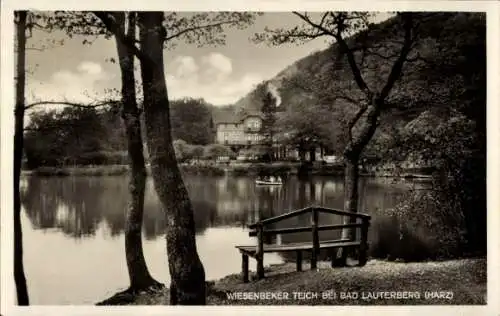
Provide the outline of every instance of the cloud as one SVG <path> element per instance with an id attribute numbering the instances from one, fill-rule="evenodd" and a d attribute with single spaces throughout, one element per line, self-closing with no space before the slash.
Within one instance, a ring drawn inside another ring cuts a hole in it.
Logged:
<path id="1" fill-rule="evenodd" d="M 98 75 L 102 73 L 103 71 L 102 67 L 100 64 L 93 62 L 87 61 L 83 61 L 85 62 L 80 63 L 77 68 L 80 72 L 89 74 L 90 75 Z"/>
<path id="2" fill-rule="evenodd" d="M 196 58 L 185 54 L 166 61 L 166 78 L 169 96 L 173 99 L 186 97 L 201 98 L 215 105 L 232 104 L 251 91 L 259 83 L 264 79 L 259 74 L 250 72 L 239 74 L 234 71 L 232 60 L 223 54 L 214 52 Z M 27 102 L 42 101 L 68 101 L 86 103 L 90 103 L 108 96 L 104 94 L 104 88 L 111 88 L 120 89 L 119 71 L 117 66 L 113 66 L 116 73 L 110 74 L 103 65 L 92 61 L 83 61 L 71 69 L 65 69 L 55 72 L 47 79 L 43 81 L 28 78 L 27 89 Z M 137 79 L 140 80 L 140 72 L 137 72 Z M 141 90 L 139 85 L 137 90 Z"/>
<path id="3" fill-rule="evenodd" d="M 202 98 L 215 105 L 230 104 L 235 102 L 253 89 L 259 83 L 264 80 L 260 75 L 253 73 L 249 73 L 238 76 L 233 73 L 233 67 L 231 59 L 224 55 L 219 53 L 213 52 L 200 58 L 198 62 L 192 56 L 178 56 L 168 65 L 166 77 L 169 97 L 173 99 L 185 97 Z"/>
<path id="4" fill-rule="evenodd" d="M 111 82 L 114 76 L 106 72 L 99 63 L 88 61 L 82 61 L 76 68 L 76 70 L 61 70 L 54 73 L 50 76 L 48 80 L 41 81 L 28 78 L 27 83 L 27 90 L 26 97 L 28 103 L 39 101 L 66 101 L 86 103 L 94 102 L 96 99 L 104 97 L 104 89 L 107 87 L 112 87 Z"/>
<path id="5" fill-rule="evenodd" d="M 202 57 L 203 64 L 204 63 L 208 65 L 208 70 L 213 70 L 220 73 L 224 75 L 230 75 L 232 72 L 232 63 L 230 59 L 224 55 L 219 53 L 212 53 L 207 56 Z"/>
<path id="6" fill-rule="evenodd" d="M 199 69 L 199 68 L 196 62 L 193 57 L 189 56 L 177 56 L 172 63 L 172 68 L 174 69 L 176 77 L 182 78 L 191 76 L 196 75 Z"/>

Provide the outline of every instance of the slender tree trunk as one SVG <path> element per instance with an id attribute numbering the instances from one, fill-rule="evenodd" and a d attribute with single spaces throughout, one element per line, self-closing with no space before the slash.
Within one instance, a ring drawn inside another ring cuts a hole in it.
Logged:
<path id="1" fill-rule="evenodd" d="M 359 178 L 359 162 L 363 150 L 374 135 L 382 106 L 383 101 L 379 99 L 373 98 L 370 105 L 368 107 L 364 116 L 361 120 L 360 132 L 351 138 L 344 151 L 345 168 L 344 185 L 344 210 L 348 212 L 357 213 L 358 211 L 359 190 L 358 186 Z M 336 266 L 345 266 L 347 258 L 350 254 L 348 250 L 339 248 L 334 264 Z M 356 228 L 344 228 L 341 237 L 352 240 L 356 239 Z M 345 216 L 343 222 L 345 224 L 355 223 L 355 218 Z"/>
<path id="2" fill-rule="evenodd" d="M 357 212 L 359 167 L 358 166 L 362 152 L 375 133 L 378 124 L 378 120 L 385 101 L 397 80 L 401 77 L 402 70 L 416 38 L 414 31 L 413 14 L 409 12 L 401 14 L 402 20 L 402 26 L 404 30 L 403 44 L 397 58 L 391 68 L 389 75 L 385 84 L 381 90 L 374 92 L 370 91 L 357 64 L 354 54 L 342 36 L 335 36 L 340 49 L 339 59 L 345 53 L 356 83 L 359 88 L 365 95 L 367 103 L 366 106 L 361 106 L 358 112 L 349 124 L 349 140 L 344 152 L 344 157 L 346 161 L 345 174 L 345 199 L 344 206 L 347 211 L 353 212 Z M 334 265 L 346 265 L 347 252 L 340 248 Z M 354 229 L 343 229 L 342 236 L 354 236 L 354 232 L 347 232 Z M 353 136 L 353 129 L 358 124 L 360 132 Z M 344 223 L 349 223 L 350 219 L 344 219 Z"/>
<path id="3" fill-rule="evenodd" d="M 20 180 L 23 151 L 23 139 L 25 103 L 24 101 L 25 89 L 25 63 L 26 29 L 27 11 L 20 11 L 16 13 L 17 19 L 17 69 L 15 117 L 14 152 L 14 276 L 16 286 L 18 305 L 29 305 L 29 298 L 23 264 L 23 245 L 21 219 Z"/>
<path id="4" fill-rule="evenodd" d="M 310 162 L 315 162 L 316 160 L 316 149 L 315 147 L 311 147 L 309 150 L 309 154 Z"/>
<path id="5" fill-rule="evenodd" d="M 125 232 L 125 251 L 130 283 L 130 287 L 127 292 L 135 292 L 163 286 L 152 277 L 147 267 L 143 253 L 142 240 L 142 233 L 146 179 L 146 172 L 141 131 L 140 112 L 137 105 L 135 89 L 134 60 L 134 55 L 127 45 L 116 38 L 117 49 L 121 73 L 122 91 L 122 118 L 124 122 L 127 136 L 129 162 L 131 173 L 129 182 L 130 202 L 128 208 Z M 135 21 L 135 13 L 129 13 L 127 37 L 135 39 L 136 26 Z M 119 26 L 121 32 L 125 33 L 125 13 L 121 12 L 115 14 L 116 21 Z"/>
<path id="6" fill-rule="evenodd" d="M 145 12 L 139 13 L 140 35 L 140 47 L 146 58 L 141 58 L 141 69 L 144 99 L 144 108 L 147 140 L 151 163 L 151 167 L 155 188 L 166 212 L 167 226 L 166 239 L 169 267 L 171 276 L 170 297 L 170 304 L 197 305 L 202 305 L 206 304 L 205 283 L 205 272 L 196 249 L 195 232 L 193 209 L 176 160 L 172 140 L 169 113 L 169 103 L 164 72 L 163 45 L 166 34 L 162 24 L 165 15 L 161 12 Z"/>

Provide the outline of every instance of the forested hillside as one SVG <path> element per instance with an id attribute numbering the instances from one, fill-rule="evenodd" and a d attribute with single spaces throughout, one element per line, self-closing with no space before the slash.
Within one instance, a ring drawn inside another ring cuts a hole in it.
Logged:
<path id="1" fill-rule="evenodd" d="M 485 58 L 486 54 L 485 31 L 485 15 L 478 13 L 419 13 L 418 17 L 419 29 L 419 38 L 403 69 L 403 75 L 390 96 L 389 103 L 398 105 L 389 111 L 384 112 L 376 134 L 366 151 L 366 155 L 372 155 L 395 144 L 401 141 L 402 134 L 407 133 L 407 124 L 414 121 L 410 126 L 415 130 L 438 119 L 439 123 L 461 114 L 476 123 L 478 128 L 485 127 L 486 92 Z M 285 112 L 280 123 L 284 129 L 299 126 L 309 129 L 314 124 L 314 134 L 325 138 L 321 140 L 339 154 L 343 151 L 346 128 L 346 118 L 353 114 L 353 107 L 346 99 L 358 100 L 359 94 L 346 58 L 339 55 L 337 45 L 333 44 L 329 49 L 317 52 L 296 62 L 270 80 L 261 84 L 253 91 L 235 104 L 238 110 L 256 111 L 261 107 L 261 94 L 269 84 L 278 88 L 281 99 L 279 110 Z M 361 32 L 349 39 L 355 45 L 370 47 L 370 51 L 357 51 L 355 55 L 361 66 L 362 74 L 369 86 L 377 86 L 388 75 L 390 62 L 395 58 L 402 41 L 396 17 L 376 25 L 372 25 L 369 32 Z"/>

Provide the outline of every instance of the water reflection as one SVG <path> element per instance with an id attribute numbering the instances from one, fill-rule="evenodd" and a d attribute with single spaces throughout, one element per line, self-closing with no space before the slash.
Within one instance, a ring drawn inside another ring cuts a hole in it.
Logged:
<path id="1" fill-rule="evenodd" d="M 91 304 L 108 296 L 127 285 L 123 235 L 128 202 L 128 178 L 124 176 L 106 177 L 24 178 L 22 194 L 24 239 L 25 247 L 25 265 L 31 298 L 35 304 Z M 193 205 L 198 249 L 209 280 L 240 271 L 241 258 L 234 245 L 256 244 L 255 237 L 249 237 L 245 226 L 263 218 L 267 218 L 313 204 L 342 209 L 343 199 L 343 182 L 342 178 L 316 177 L 300 180 L 295 177 L 288 178 L 282 186 L 255 186 L 253 179 L 246 177 L 213 177 L 185 175 L 184 179 Z M 144 220 L 145 255 L 152 274 L 160 280 L 168 283 L 169 278 L 166 260 L 164 238 L 165 216 L 151 181 L 149 177 L 146 190 Z M 373 215 L 373 223 L 369 238 L 376 238 L 380 211 L 395 205 L 398 199 L 408 188 L 407 184 L 392 185 L 373 179 L 364 179 L 360 184 L 360 208 Z M 310 217 L 305 215 L 274 224 L 276 228 L 306 226 L 310 225 Z M 272 242 L 287 243 L 308 240 L 311 234 L 300 233 L 272 237 Z M 266 265 L 293 259 L 293 254 L 266 254 Z M 338 223 L 339 217 L 322 214 L 319 219 L 322 225 Z M 337 239 L 339 232 L 321 232 L 320 239 Z M 51 271 L 59 271 L 56 279 Z M 220 258 L 224 258 L 225 264 L 220 265 Z M 255 267 L 255 262 L 251 261 L 251 267 Z M 90 264 L 87 258 L 94 258 Z M 96 283 L 90 280 L 103 280 Z"/>
<path id="2" fill-rule="evenodd" d="M 291 178 L 282 186 L 255 186 L 252 179 L 244 177 L 217 177 L 185 176 L 186 183 L 193 206 L 197 234 L 202 234 L 208 227 L 229 226 L 244 226 L 263 218 L 268 218 L 285 212 L 314 204 L 337 208 L 342 208 L 343 200 L 343 184 L 340 178 L 315 177 L 307 181 Z M 75 238 L 82 238 L 94 236 L 99 224 L 105 223 L 112 237 L 123 233 L 125 224 L 127 207 L 129 197 L 127 176 L 112 177 L 26 178 L 22 196 L 23 208 L 35 229 L 58 229 L 68 236 Z M 363 180 L 360 186 L 360 208 L 372 214 L 394 205 L 399 197 L 407 188 L 389 187 L 385 183 Z M 144 225 L 144 234 L 147 239 L 153 239 L 164 234 L 165 219 L 162 207 L 154 190 L 152 180 L 148 178 L 145 200 Z M 298 225 L 309 225 L 309 217 L 299 217 L 280 223 L 279 226 Z M 330 218 L 326 215 L 319 219 L 326 224 L 334 223 L 336 218 Z"/>

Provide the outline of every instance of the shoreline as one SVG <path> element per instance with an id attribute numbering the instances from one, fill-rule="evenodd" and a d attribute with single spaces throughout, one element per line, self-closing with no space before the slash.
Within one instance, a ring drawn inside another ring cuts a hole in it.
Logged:
<path id="1" fill-rule="evenodd" d="M 310 265 L 305 264 L 302 272 L 295 272 L 295 263 L 286 263 L 265 267 L 267 278 L 255 281 L 255 271 L 251 273 L 250 283 L 243 283 L 240 274 L 232 274 L 217 280 L 207 282 L 207 305 L 465 305 L 486 305 L 486 258 L 469 258 L 442 261 L 410 262 L 406 263 L 372 259 L 363 267 L 330 268 L 329 262 L 319 262 L 317 271 L 308 270 Z M 100 302 L 95 305 L 169 305 L 169 293 L 168 286 L 163 290 L 155 292 L 124 296 L 115 296 Z"/>
<path id="2" fill-rule="evenodd" d="M 255 163 L 215 164 L 200 165 L 178 164 L 181 172 L 189 174 L 212 175 L 223 175 L 227 174 L 236 175 L 256 175 L 260 172 L 265 172 L 274 174 L 303 175 L 338 176 L 343 176 L 344 172 L 343 167 L 332 165 L 316 165 L 303 168 L 300 164 L 278 162 L 273 164 Z M 56 167 L 41 167 L 31 170 L 23 169 L 21 172 L 21 176 L 61 177 L 78 176 L 120 176 L 129 174 L 129 165 L 99 165 L 96 166 Z M 396 173 L 388 171 L 366 172 L 360 172 L 360 176 L 365 177 L 395 178 L 408 179 L 418 179 L 423 181 L 427 179 L 431 179 L 432 175 L 417 172 L 413 172 L 409 170 L 401 173 Z M 150 176 L 151 172 L 150 168 L 146 167 L 147 176 Z"/>

